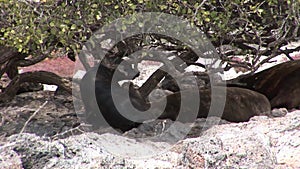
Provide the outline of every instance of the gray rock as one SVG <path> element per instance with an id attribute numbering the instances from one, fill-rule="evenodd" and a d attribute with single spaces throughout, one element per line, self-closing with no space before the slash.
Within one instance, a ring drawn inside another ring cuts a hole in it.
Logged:
<path id="1" fill-rule="evenodd" d="M 276 108 L 271 111 L 271 115 L 274 117 L 281 117 L 285 116 L 288 112 L 289 111 L 285 108 L 280 108 L 278 109 Z"/>
<path id="2" fill-rule="evenodd" d="M 203 118 L 199 118 L 195 120 L 195 122 L 191 124 L 191 128 L 192 127 L 188 135 L 188 137 L 192 138 L 196 137 L 200 137 L 203 133 L 205 131 L 216 125 L 226 124 L 230 124 L 231 123 L 225 120 L 223 120 L 219 117 L 215 117 L 213 116 L 211 117 Z"/>
<path id="3" fill-rule="evenodd" d="M 136 139 L 118 135 L 110 134 L 99 134 L 88 132 L 80 135 L 76 135 L 63 139 L 52 140 L 50 137 L 40 137 L 33 134 L 27 134 L 13 135 L 7 138 L 6 143 L 1 145 L 0 150 L 0 168 L 18 168 L 19 165 L 25 168 L 136 168 L 206 168 L 210 169 L 227 168 L 253 168 L 257 169 L 266 168 L 300 168 L 300 135 L 299 131 L 300 121 L 300 110 L 288 113 L 285 117 L 271 118 L 265 116 L 264 118 L 252 118 L 249 122 L 237 123 L 229 123 L 221 120 L 219 125 L 214 125 L 219 119 L 211 119 L 209 120 L 199 119 L 193 124 L 188 124 L 200 128 L 204 125 L 207 129 L 200 131 L 202 135 L 192 138 L 187 138 L 174 144 L 164 142 L 154 141 L 150 139 Z M 174 122 L 170 121 L 156 120 L 146 124 L 135 130 L 135 133 L 127 133 L 127 135 L 140 136 L 146 137 L 162 133 L 159 131 L 164 131 Z M 177 135 L 173 130 L 170 134 Z M 160 125 L 163 121 L 165 128 Z M 182 123 L 175 123 L 182 127 Z M 15 163 L 11 164 L 13 158 Z M 146 130 L 146 125 L 150 128 Z M 144 134 L 140 132 L 149 132 Z"/>

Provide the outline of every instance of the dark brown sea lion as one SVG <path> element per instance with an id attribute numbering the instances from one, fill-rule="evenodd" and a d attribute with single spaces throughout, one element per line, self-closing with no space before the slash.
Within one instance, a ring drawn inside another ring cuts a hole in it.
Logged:
<path id="1" fill-rule="evenodd" d="M 277 108 L 284 107 L 288 109 L 296 108 L 300 106 L 300 67 L 299 69 L 292 72 L 283 78 L 278 84 L 276 95 L 270 100 L 271 105 L 273 108 Z"/>
<path id="2" fill-rule="evenodd" d="M 294 61 L 290 61 L 283 63 L 277 65 L 268 69 L 264 70 L 253 75 L 239 78 L 238 82 L 245 85 L 245 87 L 254 90 L 263 94 L 270 100 L 272 108 L 284 107 L 290 109 L 295 108 L 300 106 L 300 60 L 296 60 Z"/>
<path id="3" fill-rule="evenodd" d="M 216 102 L 213 106 L 222 106 L 222 100 L 226 99 L 224 110 L 218 107 L 214 107 L 209 115 L 209 113 L 212 99 L 211 94 L 212 89 L 205 89 L 199 91 L 200 99 L 199 109 L 197 117 L 200 118 L 204 118 L 208 116 L 218 116 L 228 121 L 233 122 L 243 122 L 248 121 L 251 117 L 259 115 L 269 115 L 271 108 L 269 100 L 264 95 L 254 91 L 246 89 L 235 87 L 214 87 L 214 99 Z M 158 118 L 169 118 L 173 120 L 176 120 L 180 106 L 180 99 L 193 99 L 191 98 L 181 98 L 180 92 L 178 92 L 167 96 L 167 105 L 165 110 L 163 114 Z M 188 106 L 182 108 L 183 114 L 187 116 L 192 111 Z M 197 91 L 190 90 L 186 90 L 181 92 L 192 93 Z M 226 89 L 226 95 L 222 92 Z"/>
<path id="4" fill-rule="evenodd" d="M 112 94 L 112 89 L 116 94 L 120 94 L 117 97 L 123 101 L 116 104 L 133 104 L 140 108 L 144 107 L 144 99 L 140 98 L 138 93 L 135 93 L 136 90 L 130 88 L 130 93 L 131 99 L 124 96 L 124 92 L 127 92 L 127 90 L 123 88 L 116 82 L 112 82 L 112 78 L 116 71 L 108 68 L 100 64 L 98 67 L 95 67 L 88 71 L 82 79 L 80 85 L 80 90 L 82 99 L 86 112 L 86 122 L 93 125 L 94 128 L 103 127 L 112 127 L 118 130 L 125 131 L 129 130 L 134 127 L 137 127 L 140 123 L 129 120 L 120 114 L 116 106 Z M 120 72 L 116 78 L 116 81 L 123 80 L 129 78 L 125 75 Z M 138 72 L 132 70 L 133 75 Z M 138 106 L 143 106 L 139 107 Z"/>
<path id="5" fill-rule="evenodd" d="M 228 121 L 235 122 L 242 122 L 247 121 L 252 117 L 258 115 L 265 115 L 269 114 L 271 107 L 267 98 L 263 95 L 257 92 L 246 89 L 235 87 L 213 87 L 214 96 L 211 96 L 212 90 L 211 88 L 198 90 L 188 89 L 171 94 L 166 97 L 167 104 L 165 109 L 161 110 L 162 114 L 155 116 L 161 119 L 166 119 L 179 120 L 183 122 L 192 122 L 197 118 L 204 118 L 208 116 L 218 116 Z M 138 126 L 141 122 L 135 122 L 121 115 L 114 103 L 121 105 L 131 103 L 138 109 L 144 111 L 148 109 L 150 104 L 155 108 L 162 102 L 160 99 L 155 101 L 150 102 L 146 99 L 140 96 L 137 89 L 129 88 L 131 99 L 130 100 L 123 96 L 125 89 L 113 83 L 111 78 L 114 72 L 101 65 L 99 67 L 91 70 L 83 78 L 80 86 L 83 102 L 87 112 L 88 112 L 87 121 L 92 123 L 96 127 L 103 122 L 108 123 L 105 125 L 124 131 L 126 131 Z M 193 105 L 187 106 L 181 106 L 181 99 L 188 103 L 194 103 L 195 99 L 189 96 L 198 91 L 200 96 L 198 111 L 196 107 L 195 116 L 192 116 L 193 109 Z M 121 98 L 121 102 L 113 102 L 111 90 L 113 88 L 115 89 L 115 93 L 119 94 L 118 98 Z M 119 75 L 118 80 L 126 79 L 126 76 Z M 226 100 L 224 110 L 222 107 L 222 100 Z M 183 112 L 178 116 L 179 109 Z M 95 85 L 93 89 L 90 85 L 94 83 Z M 154 111 L 151 113 L 155 114 L 159 112 Z M 210 104 L 214 105 L 212 109 Z M 226 90 L 226 94 L 222 92 Z M 96 98 L 92 98 L 94 94 Z"/>

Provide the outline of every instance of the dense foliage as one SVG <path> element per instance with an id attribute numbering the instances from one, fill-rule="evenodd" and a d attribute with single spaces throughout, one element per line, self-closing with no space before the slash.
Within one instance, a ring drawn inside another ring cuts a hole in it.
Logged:
<path id="1" fill-rule="evenodd" d="M 288 58 L 292 52 L 300 49 L 300 48 L 283 50 L 281 47 L 292 41 L 300 40 L 300 0 L 266 0 L 262 1 L 252 0 L 218 0 L 206 1 L 168 0 L 164 1 L 158 0 L 100 0 L 17 0 L 0 0 L 0 38 L 1 52 L 0 62 L 1 66 L 0 77 L 6 72 L 11 79 L 17 75 L 17 68 L 21 66 L 28 66 L 41 61 L 47 57 L 51 57 L 51 53 L 56 52 L 68 54 L 69 58 L 74 60 L 76 55 L 81 49 L 85 41 L 90 38 L 93 33 L 104 25 L 120 17 L 129 15 L 138 12 L 162 12 L 179 16 L 188 20 L 194 25 L 204 32 L 210 39 L 219 52 L 223 61 L 230 61 L 230 66 L 240 66 L 253 71 L 257 69 L 262 63 L 268 62 L 269 59 L 281 53 L 286 54 Z M 167 50 L 174 50 L 179 54 L 189 49 L 183 47 L 172 38 L 157 35 L 153 36 L 148 35 L 142 36 L 135 37 L 115 46 L 119 50 L 111 50 L 119 52 L 124 48 L 137 50 L 144 47 L 155 46 L 159 46 Z M 247 54 L 251 59 L 241 62 L 231 59 L 234 55 L 243 55 Z M 154 40 L 147 44 L 144 39 L 149 36 Z M 261 61 L 261 56 L 269 57 Z M 115 56 L 123 56 L 127 53 L 123 53 Z M 174 45 L 180 46 L 177 49 Z M 139 40 L 133 41 L 134 38 Z M 172 46 L 168 46 L 171 42 Z M 225 49 L 229 46 L 229 50 Z"/>
<path id="2" fill-rule="evenodd" d="M 144 0 L 125 0 L 103 1 L 93 0 L 88 1 L 78 0 L 67 1 L 61 0 L 48 0 L 38 1 L 22 0 L 18 1 L 10 0 L 1 0 L 1 18 L 0 22 L 2 38 L 0 40 L 0 44 L 13 47 L 20 52 L 34 55 L 35 57 L 42 54 L 49 54 L 52 50 L 63 49 L 62 51 L 72 54 L 77 52 L 81 49 L 82 45 L 91 35 L 95 30 L 99 29 L 102 25 L 122 16 L 129 15 L 136 12 L 152 11 L 161 12 L 177 15 L 188 19 L 203 31 L 212 41 L 216 47 L 229 44 L 237 47 L 242 50 L 235 50 L 233 54 L 249 54 L 256 58 L 265 55 L 269 56 L 280 53 L 278 49 L 290 41 L 299 40 L 300 35 L 299 24 L 300 17 L 299 13 L 300 9 L 299 0 L 290 0 L 286 1 L 276 0 L 272 0 L 258 1 L 254 0 L 222 1 L 215 0 L 211 1 L 194 1 L 172 0 L 162 1 L 158 0 L 154 1 Z M 258 65 L 254 61 L 250 66 Z M 248 45 L 250 44 L 255 44 L 258 46 Z M 226 56 L 222 58 L 226 61 Z"/>

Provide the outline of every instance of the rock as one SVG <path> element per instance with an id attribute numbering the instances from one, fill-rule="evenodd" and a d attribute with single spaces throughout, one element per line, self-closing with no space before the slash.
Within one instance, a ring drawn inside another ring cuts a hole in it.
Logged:
<path id="1" fill-rule="evenodd" d="M 14 151 L 12 150 L 7 150 L 5 151 L 0 151 L 0 168 L 3 169 L 23 169 L 21 157 Z M 1 150 L 1 146 L 0 149 Z"/>
<path id="2" fill-rule="evenodd" d="M 285 116 L 288 112 L 289 111 L 285 108 L 280 108 L 278 109 L 276 108 L 271 111 L 271 115 L 274 117 L 281 117 Z"/>
<path id="3" fill-rule="evenodd" d="M 247 123 L 235 123 L 223 125 L 218 125 L 208 130 L 198 138 L 185 140 L 182 144 L 183 146 L 183 152 L 186 152 L 185 162 L 192 166 L 197 165 L 198 161 L 190 160 L 195 158 L 195 156 L 205 161 L 205 168 L 299 168 L 300 162 L 298 159 L 300 151 L 299 141 L 297 141 L 300 136 L 297 131 L 297 127 L 300 123 L 299 119 L 300 111 L 296 111 L 294 115 L 288 113 L 287 117 L 283 118 L 269 119 L 271 118 L 260 119 L 256 121 L 251 121 Z M 287 140 L 289 136 L 292 140 Z M 296 136 L 291 137 L 294 133 Z M 289 128 L 292 130 L 288 132 Z"/>
<path id="4" fill-rule="evenodd" d="M 159 120 L 154 120 L 146 122 L 145 122 L 138 127 L 124 133 L 123 136 L 129 137 L 132 138 L 137 138 L 148 139 L 155 142 L 166 142 L 170 144 L 175 143 L 180 140 L 184 138 L 189 132 L 191 128 L 190 124 L 184 124 L 178 121 L 173 121 L 169 119 L 164 119 L 166 120 L 157 119 Z"/>
<path id="5" fill-rule="evenodd" d="M 134 138 L 143 138 L 152 137 L 160 135 L 165 134 L 164 140 L 163 141 L 168 141 L 176 139 L 177 138 L 173 136 L 179 135 L 178 133 L 187 135 L 185 137 L 191 138 L 193 137 L 197 137 L 202 136 L 203 132 L 207 130 L 215 125 L 222 124 L 230 124 L 230 122 L 223 120 L 218 117 L 209 117 L 205 118 L 198 118 L 192 123 L 188 123 L 184 124 L 178 121 L 175 122 L 169 119 L 159 119 L 145 122 L 136 128 L 130 130 L 124 133 L 123 136 Z M 167 132 L 165 131 L 172 125 L 176 125 L 175 129 L 177 134 L 174 134 L 175 132 L 171 130 Z M 159 140 L 162 141 L 162 137 L 159 137 L 159 138 L 155 140 Z M 156 139 L 151 139 L 154 140 Z"/>
<path id="6" fill-rule="evenodd" d="M 166 142 L 127 138 L 123 136 L 108 134 L 99 135 L 91 132 L 73 136 L 63 139 L 54 140 L 48 137 L 40 137 L 33 134 L 19 134 L 8 137 L 6 143 L 2 143 L 0 149 L 0 167 L 7 165 L 9 161 L 13 159 L 24 168 L 30 168 L 34 169 L 43 168 L 118 168 L 181 168 L 205 168 L 209 169 L 224 168 L 296 168 L 300 168 L 300 135 L 299 131 L 300 121 L 300 110 L 289 113 L 284 117 L 274 118 L 259 118 L 243 123 L 233 123 L 229 124 L 215 125 L 203 132 L 200 137 L 191 138 L 187 138 L 172 145 Z M 158 149 L 159 153 L 146 157 L 147 153 L 156 152 Z M 136 130 L 136 135 L 142 135 L 141 130 Z M 161 122 L 156 122 L 152 122 L 153 126 Z M 134 155 L 128 157 L 128 153 Z M 7 158 L 12 154 L 13 158 Z M 119 156 L 122 152 L 124 156 Z"/>
<path id="7" fill-rule="evenodd" d="M 202 118 L 198 118 L 191 124 L 191 128 L 192 127 L 187 136 L 189 138 L 191 138 L 200 137 L 203 133 L 205 131 L 216 125 L 226 124 L 230 124 L 230 122 L 223 120 L 219 117 L 215 117 L 211 116 L 213 117 Z"/>

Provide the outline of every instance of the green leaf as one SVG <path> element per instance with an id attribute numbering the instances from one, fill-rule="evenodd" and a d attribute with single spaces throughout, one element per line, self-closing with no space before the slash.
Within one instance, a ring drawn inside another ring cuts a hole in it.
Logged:
<path id="1" fill-rule="evenodd" d="M 261 9 L 256 10 L 260 13 L 261 13 L 265 10 Z"/>
<path id="2" fill-rule="evenodd" d="M 97 8 L 99 6 L 96 4 L 92 4 L 91 7 L 93 8 Z"/>
<path id="3" fill-rule="evenodd" d="M 73 30 L 74 30 L 78 27 L 74 24 L 73 24 L 70 29 Z"/>
<path id="4" fill-rule="evenodd" d="M 58 31 L 54 28 L 53 28 L 50 30 L 51 34 L 55 35 L 57 32 Z"/>
<path id="5" fill-rule="evenodd" d="M 55 26 L 55 23 L 54 22 L 50 22 L 50 26 L 53 27 Z"/>
<path id="6" fill-rule="evenodd" d="M 96 16 L 97 21 L 98 20 L 102 19 L 101 18 L 99 14 L 97 15 Z"/>

